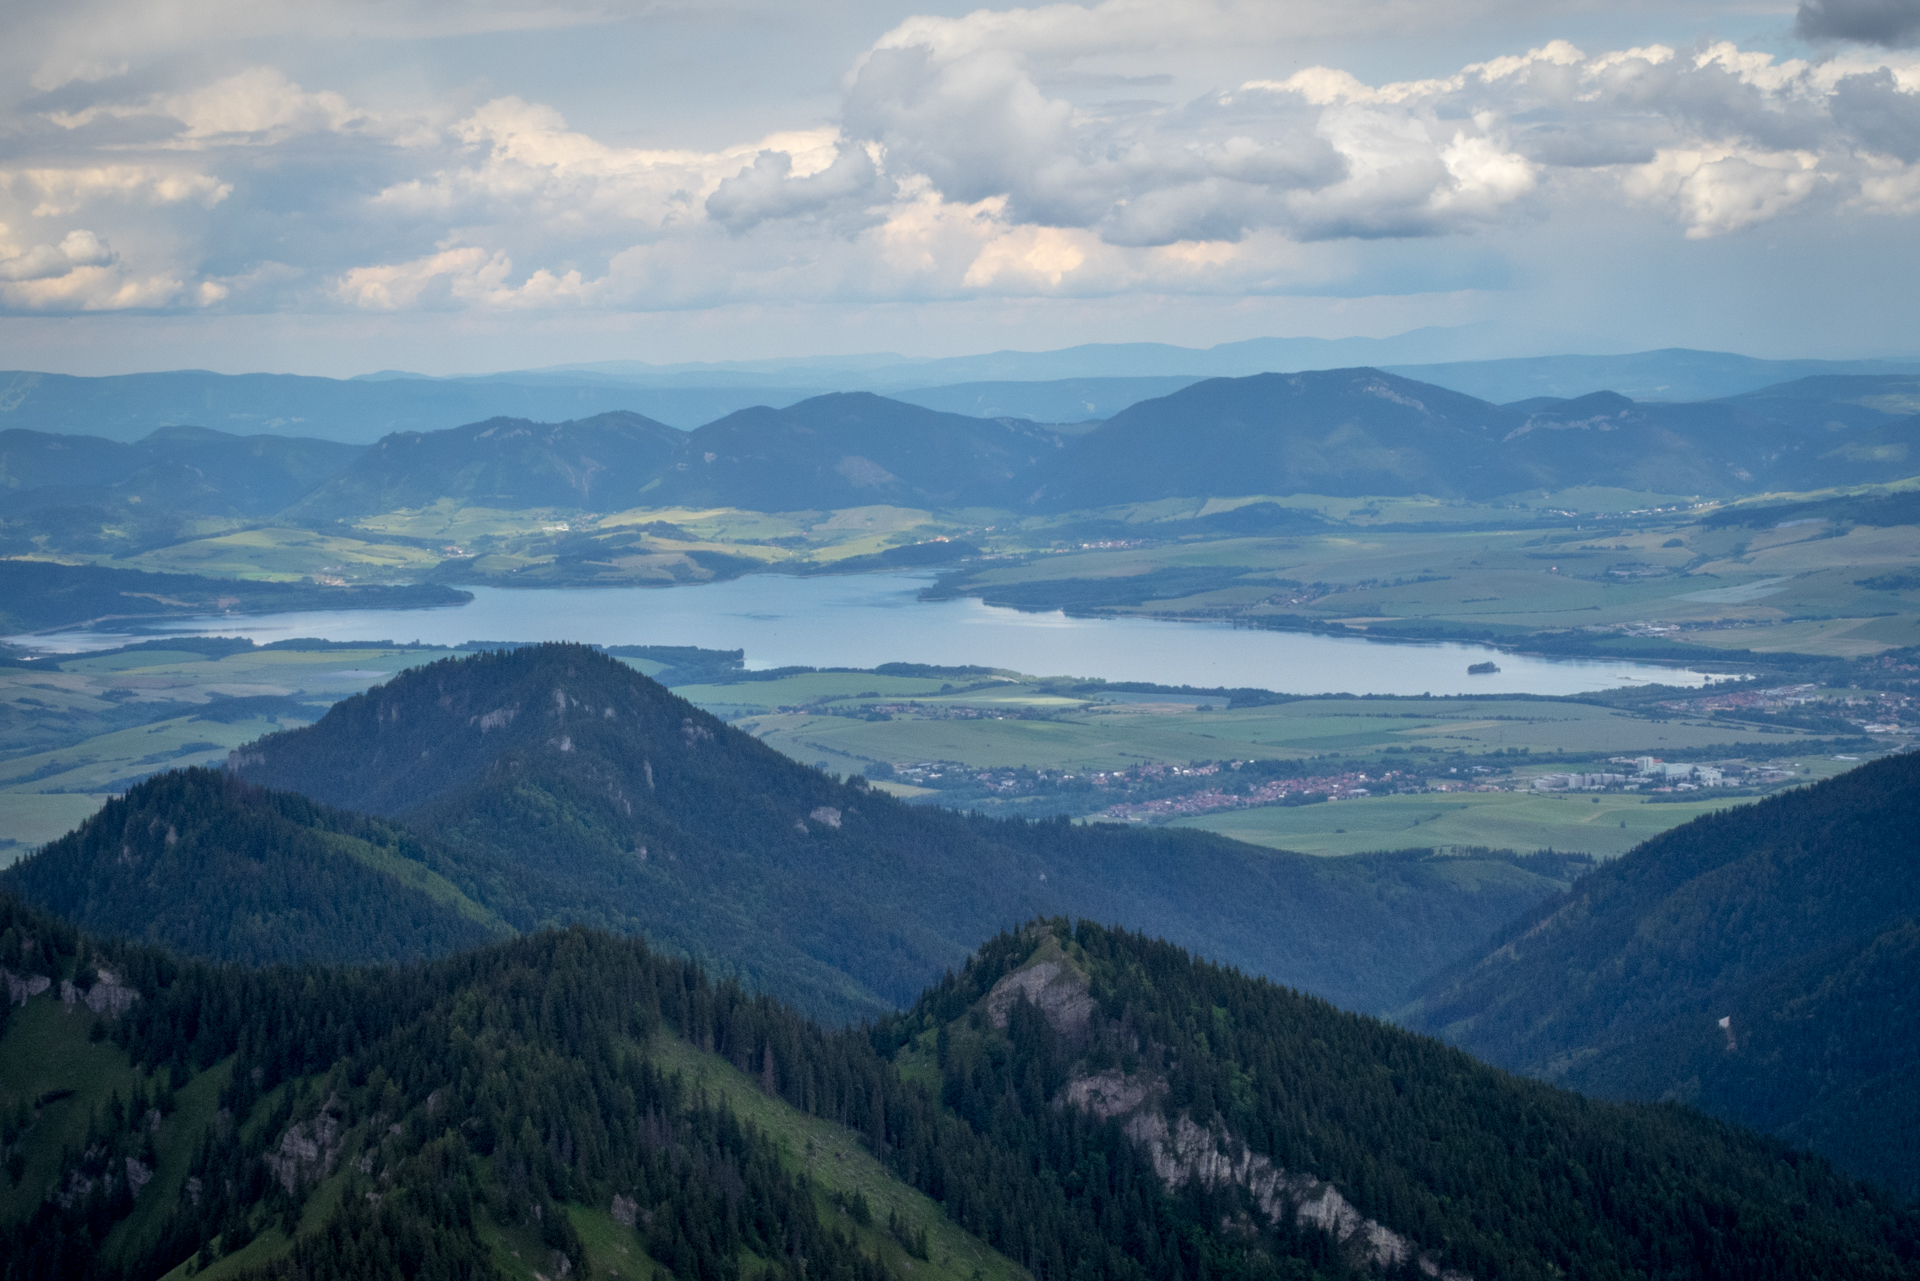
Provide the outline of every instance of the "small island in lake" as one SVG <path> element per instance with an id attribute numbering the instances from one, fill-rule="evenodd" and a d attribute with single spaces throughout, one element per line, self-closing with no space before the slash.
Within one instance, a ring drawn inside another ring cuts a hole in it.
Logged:
<path id="1" fill-rule="evenodd" d="M 1497 674 L 1501 669 L 1492 661 L 1485 661 L 1472 664 L 1467 668 L 1468 675 Z"/>

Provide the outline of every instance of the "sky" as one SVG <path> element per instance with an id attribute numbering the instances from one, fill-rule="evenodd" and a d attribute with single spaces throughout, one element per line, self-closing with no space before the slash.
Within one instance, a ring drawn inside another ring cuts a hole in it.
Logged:
<path id="1" fill-rule="evenodd" d="M 890 351 L 921 357 L 1139 340 L 1200 347 L 1262 336 L 1380 337 L 1432 326 L 1458 331 L 1458 354 L 1475 358 L 1687 346 L 1775 357 L 1920 356 L 1920 0 L 1602 2 L 1598 0 L 1125 0 L 1019 8 L 818 0 L 10 0 L 0 56 L 0 367 L 95 375 L 175 368 L 347 375 L 391 367 L 447 375 L 611 359 L 671 362 Z"/>

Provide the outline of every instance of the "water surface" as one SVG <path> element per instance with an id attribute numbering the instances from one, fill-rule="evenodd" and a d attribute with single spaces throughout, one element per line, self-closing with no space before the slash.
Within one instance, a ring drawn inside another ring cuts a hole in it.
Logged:
<path id="1" fill-rule="evenodd" d="M 471 604 L 426 609 L 327 611 L 180 619 L 144 626 L 139 638 L 173 635 L 243 636 L 262 643 L 306 636 L 339 641 L 387 640 L 453 646 L 473 641 L 573 640 L 608 645 L 684 645 L 743 650 L 752 669 L 792 665 L 870 667 L 893 661 L 998 667 L 1029 673 L 1208 687 L 1251 687 L 1306 694 L 1345 692 L 1391 694 L 1525 693 L 1564 695 L 1637 683 L 1702 684 L 1697 672 L 1622 662 L 1522 657 L 1466 644 L 1406 644 L 1149 619 L 1068 617 L 1061 613 L 1023 613 L 967 599 L 925 603 L 916 596 L 929 579 L 912 574 L 808 576 L 761 575 L 719 583 L 664 588 L 526 589 L 475 587 Z M 71 631 L 17 639 L 38 647 L 69 652 L 114 647 L 132 638 L 126 633 Z M 1467 676 L 1466 666 L 1491 659 L 1503 669 L 1495 675 Z"/>

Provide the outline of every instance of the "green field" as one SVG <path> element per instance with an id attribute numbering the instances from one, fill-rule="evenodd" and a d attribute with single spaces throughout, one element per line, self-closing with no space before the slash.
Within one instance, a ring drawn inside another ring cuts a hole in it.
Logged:
<path id="1" fill-rule="evenodd" d="M 185 650 L 150 650 L 62 660 L 60 671 L 0 667 L 0 867 L 78 825 L 132 777 L 170 768 L 221 763 L 232 748 L 276 730 L 312 722 L 331 703 L 382 681 L 403 668 L 445 657 L 450 651 L 369 647 L 318 651 L 260 650 L 216 658 Z M 220 705 L 230 699 L 271 700 L 257 714 L 235 715 Z"/>
<path id="2" fill-rule="evenodd" d="M 1531 795 L 1524 793 L 1460 793 L 1378 797 L 1298 807 L 1265 806 L 1177 820 L 1174 825 L 1200 828 L 1254 844 L 1318 855 L 1344 855 L 1386 849 L 1453 846 L 1586 852 L 1598 858 L 1616 857 L 1652 836 L 1708 812 L 1750 802 L 1740 799 L 1658 804 L 1633 795 Z"/>
<path id="3" fill-rule="evenodd" d="M 1557 754 L 1653 754 L 1747 743 L 1740 755 L 1791 753 L 1805 737 L 1765 732 L 1750 726 L 1692 718 L 1660 719 L 1616 708 L 1562 700 L 1447 698 L 1304 699 L 1275 706 L 1206 711 L 1192 699 L 1107 704 L 1061 695 L 1057 686 L 1034 682 L 984 693 L 938 695 L 917 699 L 924 711 L 879 721 L 806 710 L 749 715 L 740 725 L 797 760 L 827 759 L 842 771 L 870 762 L 953 761 L 979 768 L 1115 769 L 1141 763 L 1300 758 L 1331 753 L 1357 756 L 1477 755 L 1525 750 L 1531 764 L 1548 765 Z M 697 700 L 793 707 L 810 701 L 796 680 L 677 690 Z M 962 706 L 1009 713 L 1005 718 L 945 719 L 940 714 Z M 884 698 L 834 700 L 845 708 L 885 702 Z M 855 686 L 878 678 L 860 676 L 843 683 Z M 1021 711 L 1045 715 L 1020 719 Z"/>

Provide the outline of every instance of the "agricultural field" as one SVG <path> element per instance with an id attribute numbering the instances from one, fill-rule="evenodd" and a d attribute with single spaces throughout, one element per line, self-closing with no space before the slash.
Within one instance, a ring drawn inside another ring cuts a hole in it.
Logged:
<path id="1" fill-rule="evenodd" d="M 253 649 L 221 654 L 218 642 L 198 649 L 147 648 L 63 659 L 58 670 L 0 666 L 0 866 L 70 829 L 135 780 L 164 769 L 221 763 L 232 748 L 276 730 L 311 723 L 333 702 L 385 680 L 397 671 L 453 652 L 412 648 Z"/>
<path id="2" fill-rule="evenodd" d="M 1378 850 L 1427 847 L 1481 847 L 1587 853 L 1598 859 L 1617 857 L 1647 839 L 1702 814 L 1753 801 L 1754 797 L 1729 797 L 1697 801 L 1660 803 L 1639 795 L 1530 794 L 1509 792 L 1465 793 L 1373 797 L 1308 806 L 1267 806 L 1174 820 L 1174 825 L 1200 828 L 1254 844 L 1318 855 L 1346 855 Z M 1824 757 L 1804 761 L 1806 780 L 1830 775 L 1846 765 Z"/>
<path id="3" fill-rule="evenodd" d="M 1860 581 L 1920 565 L 1920 526 L 1833 528 L 1825 520 L 1763 531 L 1666 520 L 1632 520 L 1565 531 L 1439 525 L 1416 530 L 1380 530 L 1350 526 L 1285 537 L 1233 537 L 1176 541 L 1178 521 L 1140 521 L 1138 539 L 1114 538 L 975 568 L 944 583 L 943 590 L 1025 608 L 1044 608 L 1048 601 L 1113 613 L 1288 619 L 1365 628 L 1412 624 L 1500 636 L 1569 629 L 1679 635 L 1699 644 L 1850 656 L 1920 643 L 1920 590 L 1866 586 Z M 1799 628 L 1771 644 L 1754 632 L 1784 625 Z M 1824 621 L 1818 628 L 1798 627 L 1808 617 Z"/>
<path id="4" fill-rule="evenodd" d="M 836 674 L 675 690 L 694 701 L 728 709 L 749 731 L 798 760 L 828 759 L 834 768 L 850 770 L 865 762 L 949 761 L 977 768 L 1121 769 L 1145 761 L 1180 762 L 1240 759 L 1300 759 L 1336 753 L 1356 757 L 1521 755 L 1532 759 L 1595 754 L 1662 754 L 1746 745 L 1743 751 L 1790 752 L 1801 732 L 1695 717 L 1656 715 L 1593 703 L 1541 698 L 1305 698 L 1268 706 L 1226 709 L 1220 698 L 1197 694 L 1106 694 L 1086 685 L 1002 678 L 985 688 L 939 691 L 902 680 L 896 692 L 877 690 L 878 676 Z"/>

